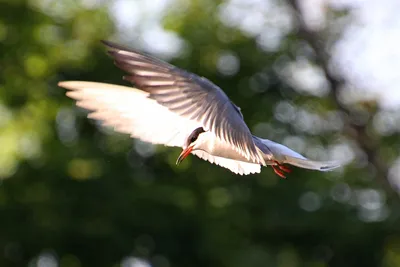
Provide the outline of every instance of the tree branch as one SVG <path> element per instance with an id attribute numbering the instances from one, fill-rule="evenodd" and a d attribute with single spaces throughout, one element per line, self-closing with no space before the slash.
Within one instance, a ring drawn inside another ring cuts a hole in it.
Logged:
<path id="1" fill-rule="evenodd" d="M 350 110 L 344 105 L 340 101 L 338 96 L 341 90 L 345 87 L 346 83 L 345 79 L 333 73 L 329 68 L 330 55 L 325 51 L 326 45 L 320 32 L 313 31 L 308 28 L 301 13 L 301 10 L 296 0 L 288 0 L 289 4 L 293 7 L 298 23 L 299 36 L 308 43 L 315 52 L 316 62 L 323 70 L 325 77 L 330 86 L 330 97 L 340 111 L 347 115 L 344 119 L 345 131 L 350 137 L 356 141 L 359 146 L 366 154 L 369 162 L 375 167 L 377 178 L 388 195 L 398 197 L 397 192 L 392 187 L 387 178 L 388 176 L 388 166 L 382 159 L 379 154 L 379 142 L 370 136 L 367 129 L 369 122 L 360 125 L 350 119 Z"/>

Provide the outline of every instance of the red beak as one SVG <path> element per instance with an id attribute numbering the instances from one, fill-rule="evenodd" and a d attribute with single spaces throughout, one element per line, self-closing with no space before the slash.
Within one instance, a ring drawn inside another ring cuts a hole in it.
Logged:
<path id="1" fill-rule="evenodd" d="M 176 163 L 178 165 L 190 154 L 193 149 L 193 146 L 188 146 L 187 148 L 182 151 L 177 160 Z"/>

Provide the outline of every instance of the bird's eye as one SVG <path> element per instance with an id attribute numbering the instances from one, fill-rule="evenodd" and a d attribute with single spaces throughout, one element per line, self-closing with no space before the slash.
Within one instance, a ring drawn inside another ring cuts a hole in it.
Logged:
<path id="1" fill-rule="evenodd" d="M 196 141 L 198 136 L 196 135 L 197 136 L 192 136 L 190 139 L 190 143 L 192 143 Z"/>

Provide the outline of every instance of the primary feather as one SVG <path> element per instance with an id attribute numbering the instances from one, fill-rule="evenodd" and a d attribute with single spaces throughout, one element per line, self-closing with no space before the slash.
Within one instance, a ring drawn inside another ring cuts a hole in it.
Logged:
<path id="1" fill-rule="evenodd" d="M 102 83 L 77 81 L 59 82 L 59 86 L 69 89 L 66 95 L 78 101 L 77 105 L 88 110 L 92 111 L 87 117 L 102 121 L 105 125 L 113 127 L 116 131 L 129 134 L 133 137 L 155 144 L 163 144 L 167 146 L 173 146 L 182 147 L 187 137 L 195 128 L 199 126 L 196 122 L 185 119 L 170 111 L 166 108 L 160 105 L 154 100 L 148 98 L 148 93 L 134 88 Z"/>

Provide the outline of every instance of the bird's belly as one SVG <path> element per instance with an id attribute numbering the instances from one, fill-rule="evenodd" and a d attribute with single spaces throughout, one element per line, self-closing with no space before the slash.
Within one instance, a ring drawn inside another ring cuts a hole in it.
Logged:
<path id="1" fill-rule="evenodd" d="M 242 155 L 237 151 L 230 147 L 223 145 L 225 146 L 221 147 L 216 146 L 210 151 L 208 153 L 212 154 L 213 156 L 235 160 L 250 163 L 254 163 L 246 158 L 246 157 Z"/>
<path id="2" fill-rule="evenodd" d="M 243 162 L 249 163 L 253 163 L 255 162 L 248 159 L 237 151 L 230 147 L 228 148 L 224 146 L 223 149 L 218 149 L 218 147 L 215 148 L 211 151 L 206 152 L 210 153 L 214 156 L 220 157 Z M 276 165 L 278 161 L 271 159 L 271 155 L 265 155 L 264 159 L 265 161 L 265 166 L 270 165 Z"/>

